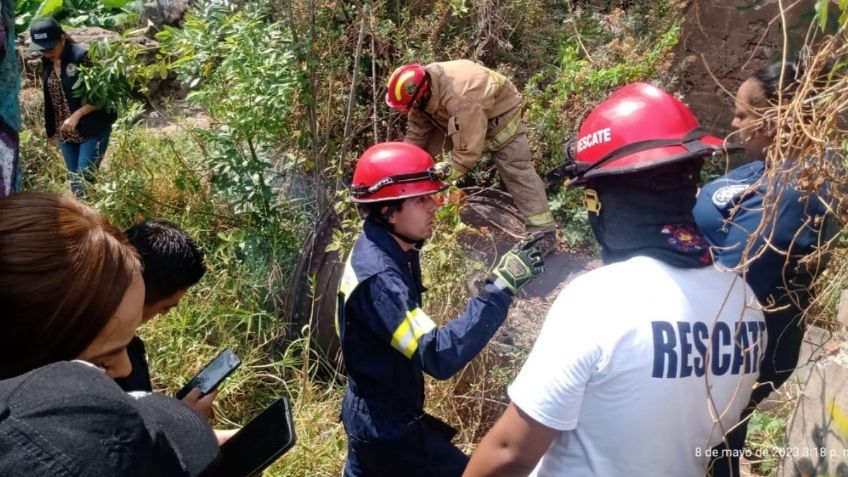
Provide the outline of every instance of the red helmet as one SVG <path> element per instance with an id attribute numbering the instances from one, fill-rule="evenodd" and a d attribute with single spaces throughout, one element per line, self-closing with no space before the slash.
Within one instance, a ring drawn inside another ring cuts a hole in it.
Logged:
<path id="1" fill-rule="evenodd" d="M 352 201 L 356 203 L 367 203 L 409 198 L 436 193 L 448 187 L 444 179 L 451 174 L 449 168 L 438 168 L 429 154 L 417 146 L 401 142 L 387 142 L 372 146 L 361 155 L 355 168 L 351 190 Z"/>
<path id="2" fill-rule="evenodd" d="M 398 68 L 392 74 L 388 83 L 388 89 L 386 95 L 386 102 L 389 107 L 407 115 L 415 100 L 423 96 L 429 89 L 429 82 L 426 70 L 421 64 L 410 64 Z"/>
<path id="3" fill-rule="evenodd" d="M 571 172 L 572 182 L 580 183 L 591 177 L 632 172 L 652 168 L 673 162 L 707 156 L 722 149 L 723 141 L 702 131 L 698 121 L 690 109 L 675 97 L 661 89 L 645 83 L 634 83 L 618 89 L 592 111 L 581 125 L 574 150 L 576 157 Z"/>

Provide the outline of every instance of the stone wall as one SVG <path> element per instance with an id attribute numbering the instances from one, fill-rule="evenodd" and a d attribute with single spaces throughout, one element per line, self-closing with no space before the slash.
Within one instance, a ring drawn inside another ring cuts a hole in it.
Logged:
<path id="1" fill-rule="evenodd" d="M 678 90 L 695 112 L 704 127 L 716 133 L 728 133 L 733 114 L 733 98 L 722 90 L 722 86 L 732 93 L 755 70 L 771 61 L 779 60 L 782 56 L 783 34 L 783 24 L 780 17 L 780 4 L 778 0 L 689 0 L 681 41 L 675 51 L 680 81 Z M 814 0 L 801 0 L 786 12 L 786 23 L 788 27 L 790 52 L 795 54 L 801 46 L 813 16 Z M 794 1 L 784 0 L 784 6 L 792 5 Z M 721 86 L 709 74 L 710 69 Z"/>

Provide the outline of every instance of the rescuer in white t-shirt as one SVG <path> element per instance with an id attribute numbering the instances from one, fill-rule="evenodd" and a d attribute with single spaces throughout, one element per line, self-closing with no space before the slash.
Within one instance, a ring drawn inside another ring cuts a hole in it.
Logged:
<path id="1" fill-rule="evenodd" d="M 639 83 L 622 87 L 592 111 L 579 131 L 571 183 L 584 186 L 584 199 L 595 236 L 601 245 L 605 266 L 577 278 L 564 289 L 553 304 L 533 350 L 509 390 L 510 406 L 477 447 L 464 476 L 707 476 L 710 451 L 736 422 L 750 395 L 766 340 L 764 319 L 751 289 L 736 275 L 713 267 L 708 245 L 695 225 L 691 214 L 704 158 L 720 150 L 722 141 L 703 132 L 691 111 L 673 96 L 653 86 Z"/>

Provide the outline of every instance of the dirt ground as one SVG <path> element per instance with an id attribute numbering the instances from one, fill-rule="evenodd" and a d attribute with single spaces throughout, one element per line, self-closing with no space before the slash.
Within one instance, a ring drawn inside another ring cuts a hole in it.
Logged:
<path id="1" fill-rule="evenodd" d="M 600 266 L 601 262 L 584 250 L 568 250 L 562 242 L 555 250 L 545 257 L 545 272 L 530 283 L 521 291 L 511 307 L 508 319 L 494 340 L 507 345 L 515 345 L 528 349 L 532 347 L 549 309 L 561 289 L 572 279 L 579 274 Z M 467 202 L 462 208 L 462 220 L 467 224 L 490 233 L 484 239 L 477 235 L 471 235 L 463 239 L 463 246 L 469 254 L 483 263 L 492 264 L 518 241 L 524 231 L 523 218 L 514 205 L 509 195 L 497 189 L 465 188 Z M 471 282 L 483 277 L 468 277 Z"/>
<path id="2" fill-rule="evenodd" d="M 575 277 L 602 264 L 585 252 L 558 251 L 545 258 L 546 270 L 543 274 L 528 285 L 514 302 L 509 314 L 509 318 L 502 332 L 510 334 L 515 344 L 527 348 L 531 348 L 536 339 L 550 307 L 562 289 Z"/>

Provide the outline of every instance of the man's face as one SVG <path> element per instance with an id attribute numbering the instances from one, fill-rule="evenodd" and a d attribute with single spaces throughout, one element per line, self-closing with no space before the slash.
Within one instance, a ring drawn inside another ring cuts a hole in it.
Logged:
<path id="1" fill-rule="evenodd" d="M 165 314 L 177 306 L 187 290 L 182 288 L 170 296 L 157 301 L 153 303 L 144 305 L 143 318 L 143 322 L 146 322 L 157 316 Z"/>
<path id="2" fill-rule="evenodd" d="M 394 226 L 394 230 L 400 234 L 415 240 L 425 240 L 430 238 L 433 233 L 433 225 L 436 211 L 438 207 L 433 194 L 422 196 L 406 199 L 403 204 L 402 209 L 393 213 L 389 218 L 389 222 Z"/>

